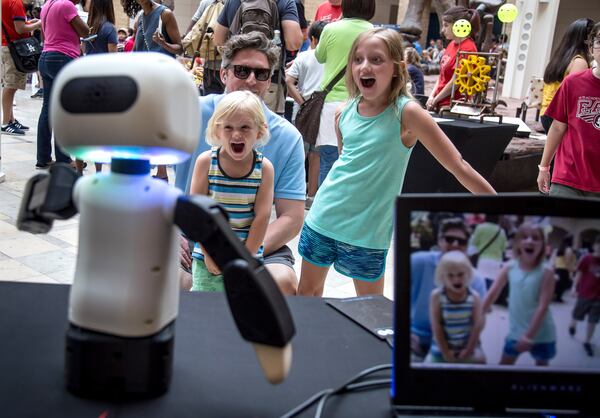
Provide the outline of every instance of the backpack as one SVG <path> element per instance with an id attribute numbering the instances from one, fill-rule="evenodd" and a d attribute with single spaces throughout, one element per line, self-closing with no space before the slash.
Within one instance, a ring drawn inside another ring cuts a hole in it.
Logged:
<path id="1" fill-rule="evenodd" d="M 259 31 L 266 35 L 271 41 L 274 37 L 274 31 L 279 29 L 280 25 L 278 8 L 275 0 L 240 0 L 240 6 L 237 11 L 231 24 L 230 31 L 232 35 L 245 34 L 254 31 Z"/>
<path id="2" fill-rule="evenodd" d="M 186 54 L 193 57 L 197 56 L 201 57 L 204 61 L 217 61 L 221 59 L 219 51 L 213 40 L 215 23 L 217 23 L 217 19 L 224 7 L 224 0 L 215 0 L 211 5 L 207 7 L 200 18 L 189 33 L 182 40 L 182 45 Z"/>

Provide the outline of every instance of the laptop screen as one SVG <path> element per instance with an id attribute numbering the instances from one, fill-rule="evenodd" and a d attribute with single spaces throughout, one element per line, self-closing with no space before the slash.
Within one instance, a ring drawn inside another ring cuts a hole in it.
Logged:
<path id="1" fill-rule="evenodd" d="M 525 369 L 536 367 L 543 370 L 566 370 L 597 374 L 600 370 L 600 351 L 596 357 L 595 346 L 600 337 L 588 339 L 590 322 L 595 323 L 600 319 L 600 219 L 521 215 L 512 213 L 492 214 L 461 212 L 456 213 L 421 211 L 412 211 L 411 216 L 411 367 L 444 368 L 453 367 L 486 369 L 507 367 Z"/>
<path id="2" fill-rule="evenodd" d="M 396 321 L 395 380 L 392 391 L 395 403 L 414 405 L 465 406 L 478 405 L 483 411 L 492 391 L 497 396 L 488 406 L 495 411 L 519 408 L 578 410 L 573 403 L 591 390 L 585 385 L 592 379 L 598 381 L 600 372 L 600 332 L 594 332 L 600 317 L 600 210 L 595 202 L 596 212 L 583 209 L 583 201 L 545 198 L 540 196 L 512 195 L 503 197 L 418 197 L 400 198 L 397 205 L 396 266 Z M 400 394 L 399 389 L 417 392 L 420 380 L 427 390 L 442 394 L 435 400 Z M 451 385 L 464 388 L 470 396 L 459 401 L 461 391 Z"/>

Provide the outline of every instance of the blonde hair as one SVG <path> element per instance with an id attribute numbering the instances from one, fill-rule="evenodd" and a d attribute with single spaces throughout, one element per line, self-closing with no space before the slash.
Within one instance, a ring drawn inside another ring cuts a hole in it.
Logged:
<path id="1" fill-rule="evenodd" d="M 416 66 L 421 67 L 421 60 L 419 54 L 415 48 L 411 47 L 407 47 L 405 50 L 405 60 L 406 64 L 412 64 Z"/>
<path id="2" fill-rule="evenodd" d="M 454 267 L 464 268 L 467 272 L 467 286 L 470 284 L 473 278 L 474 274 L 473 266 L 467 256 L 462 251 L 449 251 L 442 255 L 435 270 L 435 283 L 439 286 L 444 286 L 444 277 L 448 269 Z"/>
<path id="3" fill-rule="evenodd" d="M 237 112 L 241 112 L 251 116 L 259 132 L 259 138 L 253 147 L 259 147 L 264 145 L 268 142 L 270 135 L 262 103 L 260 99 L 250 91 L 241 90 L 226 94 L 217 105 L 212 116 L 208 122 L 206 132 L 206 142 L 212 146 L 217 146 L 221 145 L 217 132 L 218 125 L 233 114 Z"/>
<path id="4" fill-rule="evenodd" d="M 352 65 L 356 51 L 361 42 L 371 37 L 375 37 L 383 41 L 386 45 L 390 56 L 396 67 L 397 75 L 392 79 L 391 88 L 389 93 L 387 103 L 395 105 L 398 97 L 405 96 L 412 97 L 406 85 L 410 79 L 405 66 L 401 65 L 404 60 L 403 37 L 397 32 L 390 29 L 380 27 L 361 33 L 354 42 L 349 53 L 345 76 L 345 83 L 350 97 L 355 98 L 360 95 L 360 91 L 353 79 L 352 72 Z"/>

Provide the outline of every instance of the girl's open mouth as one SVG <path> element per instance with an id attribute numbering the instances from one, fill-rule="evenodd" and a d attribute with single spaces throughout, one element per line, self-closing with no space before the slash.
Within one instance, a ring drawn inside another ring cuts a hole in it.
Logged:
<path id="1" fill-rule="evenodd" d="M 375 79 L 373 78 L 361 78 L 360 80 L 363 87 L 369 88 L 373 86 L 375 82 Z"/>
<path id="2" fill-rule="evenodd" d="M 534 254 L 534 248 L 524 248 L 524 252 L 531 255 Z"/>
<path id="3" fill-rule="evenodd" d="M 245 147 L 245 143 L 241 142 L 243 143 L 231 143 L 231 147 L 232 151 L 236 154 L 240 154 L 244 152 Z"/>

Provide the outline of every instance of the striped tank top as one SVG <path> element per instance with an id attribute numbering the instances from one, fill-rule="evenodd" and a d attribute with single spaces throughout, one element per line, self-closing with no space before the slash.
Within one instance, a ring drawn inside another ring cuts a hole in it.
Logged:
<path id="1" fill-rule="evenodd" d="M 468 289 L 468 294 L 464 301 L 460 302 L 454 302 L 448 299 L 445 290 L 440 293 L 440 305 L 442 320 L 442 324 L 446 341 L 451 351 L 459 351 L 466 347 L 470 336 L 473 325 L 473 312 L 474 298 L 470 289 Z M 432 343 L 431 351 L 433 355 L 441 355 L 440 349 L 435 340 Z"/>
<path id="2" fill-rule="evenodd" d="M 211 152 L 211 161 L 208 173 L 208 196 L 222 205 L 229 215 L 229 223 L 232 229 L 244 243 L 249 235 L 250 228 L 254 219 L 254 205 L 257 193 L 262 181 L 262 165 L 263 155 L 258 151 L 254 150 L 254 164 L 248 173 L 241 177 L 231 177 L 223 171 L 219 163 L 219 147 L 212 147 Z M 193 252 L 193 257 L 200 260 L 204 259 L 199 243 L 196 243 Z M 261 245 L 257 255 L 262 257 L 263 249 Z"/>

